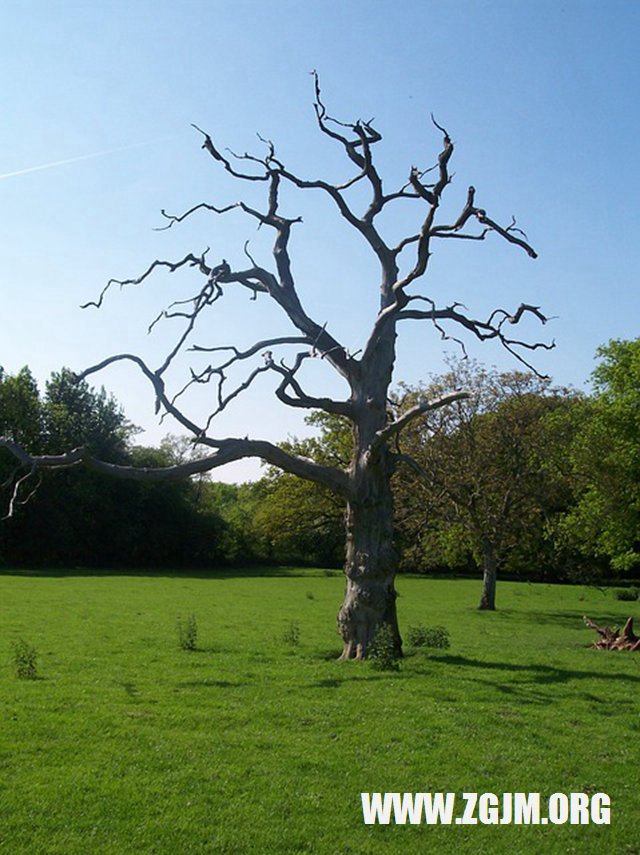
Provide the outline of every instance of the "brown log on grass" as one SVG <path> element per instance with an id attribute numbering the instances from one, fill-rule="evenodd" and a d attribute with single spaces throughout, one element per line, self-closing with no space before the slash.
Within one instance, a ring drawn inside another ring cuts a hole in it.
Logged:
<path id="1" fill-rule="evenodd" d="M 612 628 L 608 626 L 601 627 L 584 615 L 583 619 L 586 625 L 593 629 L 599 634 L 600 638 L 592 644 L 592 648 L 600 650 L 612 650 L 640 652 L 640 638 L 633 633 L 633 618 L 629 617 L 621 631 L 617 627 Z"/>

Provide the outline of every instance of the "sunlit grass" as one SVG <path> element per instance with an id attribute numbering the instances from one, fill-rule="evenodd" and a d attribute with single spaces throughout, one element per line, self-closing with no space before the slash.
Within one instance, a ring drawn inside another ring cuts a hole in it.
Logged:
<path id="1" fill-rule="evenodd" d="M 342 579 L 316 570 L 297 575 L 196 578 L 177 576 L 0 576 L 0 738 L 0 851 L 7 853 L 78 855 L 140 853 L 198 853 L 356 855 L 379 853 L 637 853 L 640 655 L 595 652 L 588 648 L 593 635 L 580 621 L 584 612 L 598 621 L 619 622 L 640 611 L 640 604 L 621 602 L 592 588 L 500 583 L 496 614 L 476 611 L 479 582 L 401 578 L 399 607 L 403 625 L 443 625 L 450 631 L 451 647 L 445 651 L 409 650 L 399 673 L 381 673 L 362 663 L 339 663 L 335 616 L 342 593 Z M 612 826 L 363 826 L 360 791 L 585 792 L 605 791 L 612 797 Z M 39 652 L 39 680 L 17 680 L 11 662 L 11 641 L 22 637 Z M 181 650 L 175 628 L 178 614 L 197 617 L 198 650 Z M 286 643 L 292 624 L 299 626 L 299 644 Z"/>

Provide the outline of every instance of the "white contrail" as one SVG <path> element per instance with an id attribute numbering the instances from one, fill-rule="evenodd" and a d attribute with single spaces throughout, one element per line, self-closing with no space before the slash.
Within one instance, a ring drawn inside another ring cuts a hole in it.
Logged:
<path id="1" fill-rule="evenodd" d="M 108 149 L 93 153 L 51 162 L 44 164 L 10 172 L 0 175 L 0 180 L 16 176 L 57 167 L 64 165 L 94 158 L 101 157 L 113 153 L 150 145 L 169 138 L 170 137 L 162 137 L 150 141 L 125 145 Z"/>

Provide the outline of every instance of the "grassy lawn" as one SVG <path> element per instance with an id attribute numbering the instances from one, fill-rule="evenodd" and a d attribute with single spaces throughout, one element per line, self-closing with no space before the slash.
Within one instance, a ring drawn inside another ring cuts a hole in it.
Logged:
<path id="1" fill-rule="evenodd" d="M 587 648 L 596 635 L 582 626 L 581 615 L 618 624 L 631 614 L 640 619 L 640 606 L 588 588 L 499 583 L 497 613 L 478 613 L 479 581 L 399 578 L 402 627 L 420 623 L 445 625 L 452 635 L 449 651 L 409 651 L 399 673 L 375 672 L 368 663 L 337 663 L 340 646 L 334 623 L 343 588 L 341 576 L 303 570 L 292 575 L 246 577 L 2 575 L 0 583 L 0 853 L 75 855 L 167 853 L 360 855 L 430 853 L 640 853 L 638 793 L 640 654 L 601 653 Z M 490 792 L 606 792 L 612 797 L 611 826 L 363 825 L 361 791 Z M 22 636 L 40 652 L 38 681 L 17 680 L 11 660 L 11 642 Z M 198 650 L 190 652 L 178 649 L 175 618 L 193 613 L 198 617 Z M 299 645 L 283 640 L 293 621 L 300 626 Z"/>

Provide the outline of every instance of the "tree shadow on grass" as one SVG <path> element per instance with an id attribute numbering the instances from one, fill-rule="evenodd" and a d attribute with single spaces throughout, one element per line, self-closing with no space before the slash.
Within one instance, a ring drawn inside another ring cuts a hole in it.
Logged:
<path id="1" fill-rule="evenodd" d="M 573 680 L 590 679 L 619 682 L 640 683 L 640 676 L 617 673 L 560 668 L 552 665 L 530 664 L 517 664 L 473 659 L 458 655 L 445 654 L 432 656 L 432 660 L 448 665 L 486 670 L 496 670 L 530 675 L 530 682 L 534 684 L 555 684 L 566 683 Z"/>
<path id="2" fill-rule="evenodd" d="M 250 684 L 246 682 L 239 682 L 222 680 L 205 679 L 201 680 L 196 680 L 177 683 L 175 689 L 194 688 L 241 688 Z"/>
<path id="3" fill-rule="evenodd" d="M 227 653 L 234 648 L 228 647 L 226 648 L 217 644 L 215 645 L 197 645 L 195 648 L 186 650 L 178 646 L 177 650 L 186 654 L 193 660 L 196 660 L 200 657 L 208 656 L 211 654 Z M 197 662 L 197 667 L 201 667 L 209 663 L 208 659 L 203 662 Z"/>
<path id="4" fill-rule="evenodd" d="M 345 677 L 330 679 L 323 679 L 301 686 L 301 688 L 338 688 L 343 685 L 358 682 L 374 682 L 385 681 L 391 679 L 403 679 L 410 678 L 415 675 L 401 671 L 396 671 L 378 672 L 366 674 L 345 674 Z M 346 668 L 359 666 L 354 664 L 343 666 Z"/>
<path id="5" fill-rule="evenodd" d="M 589 639 L 589 635 L 594 632 L 586 628 L 582 619 L 582 614 L 577 614 L 574 612 L 527 612 L 526 616 L 536 623 L 543 625 L 556 625 L 572 629 L 582 629 L 585 633 L 585 637 L 586 643 Z M 600 610 L 595 619 L 596 623 L 623 626 L 632 611 L 627 614 L 620 612 L 616 615 L 607 614 L 603 616 Z M 585 611 L 589 611 L 588 603 L 585 607 Z"/>
<path id="6" fill-rule="evenodd" d="M 337 662 L 340 658 L 342 652 L 342 648 L 335 647 L 330 649 L 325 649 L 317 653 L 317 658 L 326 661 L 335 661 Z"/>

